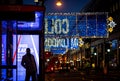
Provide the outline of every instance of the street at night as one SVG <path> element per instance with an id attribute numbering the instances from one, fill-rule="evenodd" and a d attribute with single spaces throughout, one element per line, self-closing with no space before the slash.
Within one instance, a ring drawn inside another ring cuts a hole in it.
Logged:
<path id="1" fill-rule="evenodd" d="M 120 81 L 120 0 L 0 0 L 0 81 Z"/>
<path id="2" fill-rule="evenodd" d="M 120 80 L 119 76 L 120 77 L 119 73 L 120 75 L 120 72 L 114 72 L 112 71 L 108 73 L 110 74 L 106 75 L 102 74 L 104 73 L 99 73 L 101 72 L 94 74 L 96 73 L 92 73 L 88 75 L 85 74 L 85 72 L 81 72 L 80 71 L 76 72 L 65 72 L 61 73 L 57 72 L 53 73 L 47 73 L 46 76 L 45 81 L 119 81 Z"/>

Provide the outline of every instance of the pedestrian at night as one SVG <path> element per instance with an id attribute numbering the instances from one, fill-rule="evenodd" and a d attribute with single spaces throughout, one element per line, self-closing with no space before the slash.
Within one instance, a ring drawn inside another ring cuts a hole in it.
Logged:
<path id="1" fill-rule="evenodd" d="M 26 74 L 25 81 L 30 81 L 30 77 L 32 77 L 32 81 L 37 81 L 37 70 L 36 63 L 34 57 L 31 53 L 30 48 L 28 48 L 26 49 L 26 53 L 22 58 L 21 64 L 26 70 Z"/>

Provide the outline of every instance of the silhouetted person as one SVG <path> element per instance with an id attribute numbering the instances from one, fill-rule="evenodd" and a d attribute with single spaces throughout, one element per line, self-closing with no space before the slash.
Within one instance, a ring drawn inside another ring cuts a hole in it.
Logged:
<path id="1" fill-rule="evenodd" d="M 32 77 L 32 81 L 37 81 L 36 77 L 37 71 L 36 63 L 33 55 L 31 54 L 30 49 L 31 48 L 27 48 L 26 50 L 26 54 L 22 57 L 21 65 L 26 69 L 26 74 L 25 81 L 29 81 L 30 79 L 30 77 Z"/>

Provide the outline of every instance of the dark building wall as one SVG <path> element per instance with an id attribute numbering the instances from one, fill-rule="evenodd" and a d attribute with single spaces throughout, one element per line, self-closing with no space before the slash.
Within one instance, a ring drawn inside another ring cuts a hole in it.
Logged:
<path id="1" fill-rule="evenodd" d="M 91 2 L 87 5 L 85 5 L 87 6 L 83 8 L 82 11 L 85 12 L 113 12 L 118 10 L 119 8 L 120 10 L 120 0 L 91 0 Z"/>
<path id="2" fill-rule="evenodd" d="M 13 4 L 11 5 L 16 4 L 22 4 L 23 2 L 23 0 L 0 0 L 0 5 L 4 5 Z"/>

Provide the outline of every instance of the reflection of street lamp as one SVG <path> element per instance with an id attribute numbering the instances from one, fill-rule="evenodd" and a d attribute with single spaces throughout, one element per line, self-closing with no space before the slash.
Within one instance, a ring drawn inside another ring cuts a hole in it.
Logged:
<path id="1" fill-rule="evenodd" d="M 62 1 L 61 0 L 57 0 L 56 5 L 58 6 L 62 6 Z"/>

